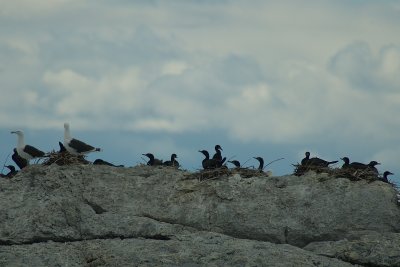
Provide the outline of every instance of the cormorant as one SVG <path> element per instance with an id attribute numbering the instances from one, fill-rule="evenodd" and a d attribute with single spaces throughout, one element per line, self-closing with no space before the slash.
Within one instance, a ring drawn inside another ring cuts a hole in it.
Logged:
<path id="1" fill-rule="evenodd" d="M 221 161 L 220 161 L 216 159 L 211 159 L 210 160 L 208 151 L 204 150 L 199 150 L 199 152 L 203 154 L 205 157 L 202 162 L 203 169 L 212 169 L 217 168 L 222 166 Z"/>
<path id="2" fill-rule="evenodd" d="M 240 167 L 240 162 L 237 160 L 233 160 L 231 161 L 227 161 L 233 164 L 234 166 L 235 164 L 235 168 L 240 168 L 241 166 Z"/>
<path id="3" fill-rule="evenodd" d="M 226 159 L 226 157 L 222 158 L 222 156 L 221 151 L 223 150 L 220 145 L 216 145 L 215 148 L 216 153 L 214 154 L 212 159 L 214 159 L 218 161 L 219 161 L 218 167 L 221 167 L 225 161 Z"/>
<path id="4" fill-rule="evenodd" d="M 13 150 L 12 158 L 13 160 L 20 169 L 22 169 L 27 166 L 29 162 L 25 159 L 18 155 L 17 150 L 15 147 Z"/>
<path id="5" fill-rule="evenodd" d="M 148 160 L 147 165 L 151 166 L 162 165 L 163 163 L 163 161 L 155 158 L 153 154 L 149 153 L 145 153 L 147 154 L 141 154 L 149 158 L 149 162 Z"/>
<path id="6" fill-rule="evenodd" d="M 339 161 L 328 161 L 321 159 L 317 157 L 310 158 L 310 152 L 306 152 L 305 154 L 305 158 L 302 159 L 301 164 L 301 165 L 306 166 L 312 166 L 327 167 L 331 164 L 337 163 Z"/>
<path id="7" fill-rule="evenodd" d="M 18 138 L 16 150 L 18 155 L 27 161 L 29 165 L 29 160 L 31 159 L 45 156 L 44 152 L 34 147 L 29 145 L 25 145 L 24 139 L 24 135 L 22 131 L 12 131 L 11 133 L 17 134 Z"/>
<path id="8" fill-rule="evenodd" d="M 5 176 L 5 177 L 10 178 L 11 178 L 17 174 L 18 172 L 13 165 L 6 165 L 8 166 L 4 166 L 6 167 L 10 170 L 9 171 Z"/>
<path id="9" fill-rule="evenodd" d="M 389 183 L 389 181 L 387 177 L 388 175 L 392 175 L 394 174 L 389 171 L 385 171 L 383 174 L 383 176 L 381 180 L 384 182 Z"/>
<path id="10" fill-rule="evenodd" d="M 358 170 L 372 170 L 374 173 L 378 174 L 378 171 L 376 167 L 374 166 L 379 165 L 381 164 L 375 161 L 372 161 L 368 164 L 358 163 L 360 162 L 354 162 L 350 163 L 350 161 L 348 157 L 344 157 L 340 159 L 344 161 L 344 163 L 342 166 L 342 168 L 350 168 Z"/>
<path id="11" fill-rule="evenodd" d="M 177 156 L 176 154 L 172 154 L 171 157 L 172 158 L 168 161 L 166 161 L 162 164 L 165 166 L 170 166 L 174 167 L 179 168 L 179 166 L 180 166 L 178 161 L 176 160 Z"/>
<path id="12" fill-rule="evenodd" d="M 263 172 L 264 166 L 264 161 L 262 157 L 252 157 L 255 159 L 259 161 L 259 165 L 258 170 L 261 172 Z"/>
<path id="13" fill-rule="evenodd" d="M 104 165 L 116 167 L 125 167 L 122 165 L 115 165 L 106 161 L 105 161 L 101 159 L 97 159 L 92 163 L 95 165 Z"/>
<path id="14" fill-rule="evenodd" d="M 62 142 L 59 142 L 59 146 L 60 148 L 58 152 L 58 153 L 62 153 L 67 151 L 65 147 Z"/>
<path id="15" fill-rule="evenodd" d="M 222 156 L 221 151 L 223 150 L 220 145 L 216 145 L 215 147 L 215 151 L 216 151 L 212 158 L 218 160 L 222 161 Z"/>
<path id="16" fill-rule="evenodd" d="M 69 153 L 76 155 L 83 155 L 96 151 L 101 151 L 101 149 L 100 148 L 96 148 L 81 141 L 71 137 L 70 131 L 70 127 L 68 123 L 64 123 L 64 146 Z"/>

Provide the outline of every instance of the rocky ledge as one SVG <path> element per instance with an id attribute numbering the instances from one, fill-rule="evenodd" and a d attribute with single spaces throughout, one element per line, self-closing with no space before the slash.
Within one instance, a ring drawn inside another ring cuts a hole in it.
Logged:
<path id="1" fill-rule="evenodd" d="M 324 173 L 309 172 L 299 177 L 291 175 L 276 177 L 259 176 L 246 178 L 237 173 L 207 180 L 199 180 L 191 173 L 166 167 L 137 166 L 132 168 L 122 168 L 94 165 L 47 166 L 32 165 L 19 172 L 13 179 L 0 179 L 0 266 L 400 266 L 400 210 L 395 189 L 389 184 L 379 181 L 352 181 L 346 178 L 336 178 Z"/>

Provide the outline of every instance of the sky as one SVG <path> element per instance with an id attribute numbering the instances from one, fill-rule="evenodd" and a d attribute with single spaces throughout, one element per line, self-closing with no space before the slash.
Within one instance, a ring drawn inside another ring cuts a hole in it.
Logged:
<path id="1" fill-rule="evenodd" d="M 266 163 L 283 157 L 266 168 L 277 175 L 291 174 L 307 150 L 313 156 L 340 161 L 334 167 L 341 167 L 340 157 L 348 156 L 351 161 L 366 162 L 373 160 L 380 162 L 379 171 L 389 170 L 396 174 L 390 180 L 400 183 L 400 33 L 400 3 L 396 1 L 322 0 L 245 1 L 233 0 L 112 1 L 96 0 L 16 0 L 0 2 L 0 161 L 11 165 L 9 154 L 16 145 L 16 136 L 9 134 L 13 130 L 24 130 L 26 142 L 47 152 L 58 149 L 58 141 L 63 141 L 63 123 L 70 122 L 72 136 L 104 150 L 88 155 L 89 160 L 100 158 L 113 163 L 133 166 L 144 162 L 143 153 L 150 152 L 166 161 L 175 152 L 183 168 L 193 171 L 200 169 L 203 156 L 197 150 L 206 149 L 212 154 L 215 144 L 221 144 L 225 158 L 240 160 L 246 167 L 257 166 L 256 156 L 262 156 Z"/>

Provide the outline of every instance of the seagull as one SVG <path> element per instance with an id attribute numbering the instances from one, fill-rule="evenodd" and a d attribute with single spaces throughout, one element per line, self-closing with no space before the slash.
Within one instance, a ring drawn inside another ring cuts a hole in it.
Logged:
<path id="1" fill-rule="evenodd" d="M 18 139 L 17 144 L 16 150 L 18 155 L 29 163 L 29 160 L 36 158 L 45 156 L 44 152 L 30 145 L 26 145 L 24 141 L 24 134 L 22 131 L 18 130 L 19 131 L 14 131 L 10 132 L 13 134 L 17 134 Z"/>
<path id="2" fill-rule="evenodd" d="M 64 142 L 63 144 L 66 150 L 70 153 L 74 155 L 83 155 L 96 151 L 101 151 L 101 149 L 100 148 L 96 148 L 81 141 L 71 137 L 70 131 L 70 127 L 68 123 L 64 123 Z"/>

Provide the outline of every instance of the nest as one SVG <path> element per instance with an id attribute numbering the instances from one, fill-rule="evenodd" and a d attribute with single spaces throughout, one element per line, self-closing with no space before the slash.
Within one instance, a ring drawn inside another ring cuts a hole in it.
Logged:
<path id="1" fill-rule="evenodd" d="M 353 181 L 363 180 L 367 180 L 372 181 L 378 180 L 378 175 L 371 169 L 366 169 L 362 170 L 350 168 L 337 168 L 331 169 L 333 168 L 311 165 L 307 165 L 295 164 L 295 169 L 293 175 L 300 176 L 304 174 L 309 171 L 313 171 L 317 173 L 326 173 L 334 177 L 338 178 L 340 177 L 347 178 Z"/>
<path id="2" fill-rule="evenodd" d="M 254 169 L 240 168 L 229 169 L 225 166 L 224 166 L 220 168 L 210 169 L 201 170 L 197 172 L 193 173 L 189 175 L 189 179 L 198 179 L 199 181 L 215 179 L 223 177 L 228 177 L 237 174 L 244 178 L 257 177 L 264 176 L 268 176 L 268 174 L 264 172 L 260 172 L 258 169 Z"/>
<path id="3" fill-rule="evenodd" d="M 63 165 L 84 164 L 89 164 L 90 162 L 85 159 L 84 156 L 80 156 L 71 154 L 65 151 L 61 152 L 57 152 L 53 151 L 48 154 L 48 158 L 43 162 L 43 165 L 50 165 L 55 163 L 56 164 L 61 166 Z"/>

